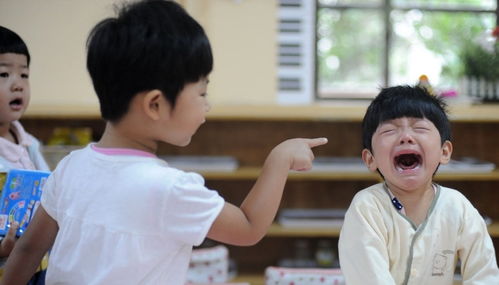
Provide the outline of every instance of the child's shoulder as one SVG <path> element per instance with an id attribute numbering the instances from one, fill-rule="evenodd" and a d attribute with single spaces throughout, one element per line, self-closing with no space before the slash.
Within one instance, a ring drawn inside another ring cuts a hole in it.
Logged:
<path id="1" fill-rule="evenodd" d="M 192 172 L 188 172 L 175 168 L 171 167 L 159 160 L 147 163 L 137 163 L 128 170 L 136 174 L 135 180 L 143 181 L 143 184 L 153 188 L 160 185 L 159 189 L 167 188 L 174 189 L 197 190 L 205 187 L 205 183 L 204 179 L 200 174 Z"/>
<path id="2" fill-rule="evenodd" d="M 64 169 L 70 169 L 76 171 L 81 168 L 87 168 L 91 167 L 93 171 L 101 172 L 108 171 L 110 167 L 116 171 L 123 171 L 127 173 L 133 173 L 133 178 L 143 179 L 149 181 L 164 181 L 168 183 L 179 184 L 204 184 L 204 180 L 202 176 L 193 172 L 188 172 L 169 166 L 167 162 L 159 158 L 146 157 L 142 156 L 124 155 L 111 155 L 98 152 L 92 149 L 92 143 L 79 149 L 73 150 L 62 159 L 58 164 L 57 168 Z"/>
<path id="3" fill-rule="evenodd" d="M 390 201 L 388 194 L 384 188 L 383 183 L 378 183 L 363 189 L 356 193 L 352 201 L 352 204 L 363 204 L 361 205 L 369 204 L 373 204 L 386 203 Z"/>
<path id="4" fill-rule="evenodd" d="M 447 203 L 453 206 L 454 208 L 460 206 L 465 207 L 469 207 L 469 206 L 473 207 L 471 203 L 466 197 L 464 194 L 459 191 L 455 189 L 450 188 L 438 185 L 440 189 L 438 198 L 440 203 Z"/>
<path id="5" fill-rule="evenodd" d="M 467 199 L 465 195 L 459 191 L 448 187 L 439 186 L 440 188 L 440 192 L 437 203 L 434 209 L 436 215 L 432 216 L 443 218 L 448 221 L 450 220 L 464 222 L 478 225 L 484 222 L 483 217 L 476 207 L 472 203 L 471 201 Z"/>
<path id="6" fill-rule="evenodd" d="M 379 184 L 375 184 L 363 189 L 356 193 L 355 197 L 359 197 L 357 199 L 365 198 L 375 196 L 377 197 L 382 196 L 386 196 L 386 191 L 383 183 L 377 183 Z"/>

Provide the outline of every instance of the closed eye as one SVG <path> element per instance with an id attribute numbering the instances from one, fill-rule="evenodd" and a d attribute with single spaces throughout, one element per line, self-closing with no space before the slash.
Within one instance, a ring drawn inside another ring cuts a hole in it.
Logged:
<path id="1" fill-rule="evenodd" d="M 431 128 L 432 123 L 426 119 L 420 119 L 416 121 L 415 121 L 413 125 L 412 125 L 415 130 L 430 130 Z"/>
<path id="2" fill-rule="evenodd" d="M 417 127 L 415 128 L 414 129 L 414 130 L 419 131 L 428 131 L 431 129 L 424 127 Z"/>
<path id="3" fill-rule="evenodd" d="M 385 125 L 380 127 L 379 129 L 379 133 L 381 134 L 385 134 L 390 133 L 395 131 L 397 129 L 391 124 L 385 124 Z"/>
<path id="4" fill-rule="evenodd" d="M 395 129 L 384 129 L 386 130 L 381 130 L 380 133 L 380 135 L 393 135 L 391 134 L 395 133 Z"/>
<path id="5" fill-rule="evenodd" d="M 413 129 L 416 131 L 428 131 L 430 130 L 430 126 L 427 125 L 429 124 L 422 123 L 418 123 L 413 126 Z"/>

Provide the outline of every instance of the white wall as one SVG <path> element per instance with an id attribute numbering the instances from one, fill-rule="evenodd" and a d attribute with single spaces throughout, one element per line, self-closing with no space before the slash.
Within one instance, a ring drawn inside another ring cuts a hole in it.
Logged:
<path id="1" fill-rule="evenodd" d="M 31 71 L 32 99 L 30 109 L 41 109 L 54 112 L 61 108 L 82 109 L 97 109 L 98 103 L 85 67 L 85 42 L 90 29 L 100 20 L 113 14 L 112 4 L 120 0 L 0 0 L 0 24 L 17 32 L 26 42 L 32 56 Z M 210 77 L 209 98 L 213 104 L 249 104 L 272 103 L 276 102 L 276 22 L 277 4 L 272 0 L 178 0 L 203 26 L 212 42 L 215 61 L 214 71 Z"/>

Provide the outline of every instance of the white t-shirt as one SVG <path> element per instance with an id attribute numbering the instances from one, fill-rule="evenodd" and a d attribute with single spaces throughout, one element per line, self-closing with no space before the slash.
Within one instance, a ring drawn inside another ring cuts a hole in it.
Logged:
<path id="1" fill-rule="evenodd" d="M 167 163 L 157 158 L 132 155 L 107 155 L 95 151 L 90 146 L 73 152 L 62 160 L 46 183 L 42 197 L 42 205 L 49 215 L 58 222 L 59 231 L 52 249 L 46 279 L 46 284 L 184 284 L 189 261 L 193 245 L 199 245 L 205 238 L 209 229 L 223 207 L 225 201 L 217 193 L 206 188 L 202 177 L 195 173 L 188 173 L 169 167 Z"/>
<path id="2" fill-rule="evenodd" d="M 392 205 L 389 194 L 381 183 L 367 188 L 356 194 L 346 214 L 339 240 L 339 251 L 340 265 L 348 285 L 362 284 L 379 285 L 399 284 L 452 285 L 457 260 L 460 259 L 463 284 L 487 285 L 499 284 L 499 273 L 493 244 L 483 219 L 469 201 L 458 191 L 437 185 L 437 190 L 426 220 L 418 227 Z"/>

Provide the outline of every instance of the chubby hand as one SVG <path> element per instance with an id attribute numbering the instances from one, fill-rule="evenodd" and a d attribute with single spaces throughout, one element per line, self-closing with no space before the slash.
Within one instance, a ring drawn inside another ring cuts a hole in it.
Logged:
<path id="1" fill-rule="evenodd" d="M 296 138 L 287 140 L 276 146 L 273 150 L 279 157 L 284 158 L 289 158 L 290 168 L 291 170 L 304 171 L 312 169 L 312 162 L 314 158 L 314 155 L 311 148 L 326 144 L 328 142 L 327 138 L 315 138 L 311 139 L 303 138 Z"/>
<path id="2" fill-rule="evenodd" d="M 19 225 L 17 222 L 13 222 L 10 226 L 8 231 L 6 235 L 0 244 L 0 257 L 8 257 L 10 253 L 14 247 L 16 240 L 17 240 L 16 233 L 19 227 Z"/>

